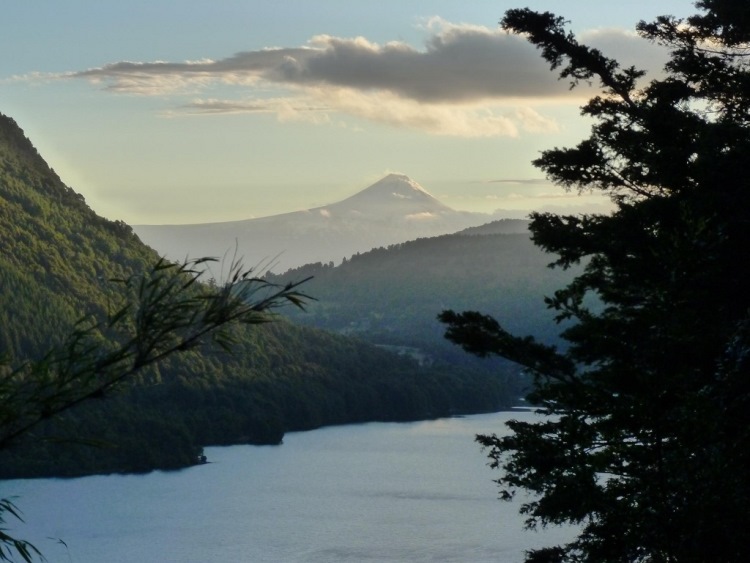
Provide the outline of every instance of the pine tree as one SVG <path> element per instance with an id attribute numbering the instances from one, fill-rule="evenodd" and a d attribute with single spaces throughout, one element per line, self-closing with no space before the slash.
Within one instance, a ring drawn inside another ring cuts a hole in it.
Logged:
<path id="1" fill-rule="evenodd" d="M 510 422 L 511 435 L 477 437 L 502 475 L 498 480 L 506 499 L 520 488 L 537 495 L 522 507 L 530 526 L 569 523 L 580 525 L 580 533 L 572 543 L 529 552 L 527 561 L 649 561 L 750 561 L 750 544 L 745 537 L 750 525 L 750 337 L 750 267 L 748 259 L 750 188 L 746 166 L 750 146 L 750 4 L 740 0 L 707 0 L 695 3 L 700 13 L 683 21 L 667 15 L 637 26 L 640 36 L 669 48 L 670 56 L 663 76 L 645 83 L 645 72 L 621 66 L 595 49 L 579 44 L 559 16 L 522 9 L 508 11 L 501 23 L 509 31 L 525 35 L 564 80 L 598 82 L 602 92 L 583 107 L 582 113 L 595 121 L 589 137 L 574 147 L 546 151 L 533 163 L 564 188 L 608 193 L 616 207 L 611 215 L 561 216 L 536 212 L 531 218 L 534 243 L 557 256 L 556 267 L 584 264 L 583 272 L 546 301 L 567 324 L 562 351 L 511 335 L 494 319 L 476 312 L 443 312 L 448 338 L 477 355 L 502 355 L 526 367 L 535 382 L 529 398 L 546 416 L 538 422 Z"/>

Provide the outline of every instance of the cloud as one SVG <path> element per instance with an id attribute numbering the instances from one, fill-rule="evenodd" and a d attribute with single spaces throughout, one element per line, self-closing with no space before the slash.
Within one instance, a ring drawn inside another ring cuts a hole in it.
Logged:
<path id="1" fill-rule="evenodd" d="M 242 52 L 218 61 L 207 59 L 177 63 L 160 61 L 150 62 L 136 62 L 126 61 L 109 64 L 105 66 L 67 74 L 68 77 L 87 79 L 96 84 L 103 84 L 106 91 L 141 95 L 155 95 L 194 90 L 197 87 L 207 86 L 218 82 L 229 85 L 254 85 L 263 79 L 265 73 L 276 67 L 283 66 L 286 60 L 295 57 L 301 60 L 306 53 L 313 54 L 313 50 L 302 48 L 297 49 L 270 49 L 251 52 Z"/>
<path id="2" fill-rule="evenodd" d="M 581 43 L 597 48 L 607 57 L 617 60 L 623 69 L 630 66 L 649 71 L 652 76 L 660 74 L 664 65 L 668 61 L 669 55 L 668 50 L 639 37 L 636 32 L 622 29 L 610 28 L 600 28 L 581 33 L 578 38 Z"/>
<path id="3" fill-rule="evenodd" d="M 202 115 L 233 114 L 275 114 L 279 121 L 305 121 L 313 123 L 330 123 L 329 112 L 339 112 L 371 122 L 399 128 L 414 129 L 437 135 L 472 137 L 517 136 L 520 128 L 527 131 L 555 130 L 556 124 L 529 109 L 522 109 L 504 113 L 490 108 L 465 107 L 442 104 L 421 104 L 412 100 L 404 99 L 387 92 L 363 92 L 352 89 L 338 88 L 311 88 L 306 91 L 307 97 L 238 100 L 196 99 L 164 114 L 173 117 L 183 114 Z"/>
<path id="4" fill-rule="evenodd" d="M 500 30 L 466 24 L 454 24 L 434 17 L 425 23 L 426 40 L 421 50 L 403 42 L 374 43 L 363 37 L 345 38 L 323 35 L 314 36 L 305 46 L 241 52 L 223 59 L 179 62 L 118 62 L 65 75 L 70 78 L 87 79 L 109 92 L 148 96 L 195 95 L 207 90 L 240 91 L 239 99 L 201 98 L 177 105 L 169 114 L 274 113 L 281 121 L 304 120 L 316 123 L 329 122 L 328 114 L 335 112 L 386 125 L 421 130 L 432 134 L 466 136 L 516 136 L 522 131 L 535 133 L 557 131 L 557 124 L 531 107 L 543 102 L 579 103 L 591 93 L 587 84 L 571 91 L 567 82 L 557 80 L 535 48 L 523 38 Z M 611 49 L 648 62 L 655 47 L 637 36 L 617 30 L 597 30 L 584 36 L 606 53 Z M 270 89 L 277 97 L 264 99 Z"/>
<path id="5" fill-rule="evenodd" d="M 467 107 L 459 105 L 441 104 L 426 104 L 410 99 L 400 97 L 389 92 L 367 92 L 350 88 L 316 88 L 308 92 L 314 99 L 339 111 L 361 119 L 394 127 L 420 130 L 431 134 L 470 137 L 518 136 L 518 127 L 510 117 L 488 108 Z"/>
<path id="6" fill-rule="evenodd" d="M 179 63 L 167 62 L 120 62 L 69 74 L 105 84 L 106 90 L 151 95 L 157 92 L 167 93 L 215 82 L 233 85 L 252 85 L 260 81 L 288 86 L 336 87 L 367 91 L 388 91 L 399 97 L 425 103 L 469 103 L 484 100 L 563 97 L 572 96 L 567 83 L 559 81 L 534 47 L 521 37 L 500 30 L 465 24 L 459 26 L 434 17 L 426 26 L 430 34 L 421 50 L 402 42 L 392 42 L 380 45 L 361 37 L 343 38 L 326 35 L 314 36 L 305 47 L 268 49 L 238 53 L 222 60 L 206 59 Z M 582 40 L 628 61 L 651 67 L 654 53 L 665 51 L 631 33 L 614 28 L 583 33 Z"/>
<path id="7" fill-rule="evenodd" d="M 329 107 L 313 105 L 310 100 L 303 98 L 291 98 L 263 98 L 239 100 L 204 99 L 199 98 L 164 113 L 165 116 L 171 117 L 188 114 L 193 115 L 259 114 L 274 114 L 281 122 L 296 121 L 304 121 L 314 123 L 328 123 L 330 120 L 327 112 L 333 109 Z"/>
<path id="8" fill-rule="evenodd" d="M 424 50 L 418 50 L 404 43 L 390 43 L 380 46 L 362 38 L 348 39 L 320 35 L 310 42 L 318 54 L 277 67 L 273 77 L 276 81 L 301 85 L 326 85 L 357 89 L 361 91 L 385 90 L 399 97 L 425 103 L 465 103 L 506 98 L 547 97 L 551 95 L 567 95 L 567 88 L 550 73 L 533 48 L 522 38 L 486 28 L 448 26 L 429 37 Z"/>
<path id="9" fill-rule="evenodd" d="M 493 201 L 494 200 L 528 200 L 541 199 L 545 200 L 562 199 L 580 199 L 580 195 L 574 192 L 561 191 L 544 192 L 540 193 L 527 193 L 511 192 L 503 194 L 490 194 L 485 196 L 485 199 Z"/>
<path id="10" fill-rule="evenodd" d="M 429 212 L 418 212 L 420 213 L 409 214 L 404 217 L 406 220 L 413 221 L 427 221 L 436 219 L 438 217 L 436 214 Z"/>
<path id="11" fill-rule="evenodd" d="M 514 111 L 514 116 L 520 123 L 524 130 L 535 133 L 546 132 L 555 132 L 559 131 L 559 127 L 554 120 L 543 116 L 535 110 L 529 107 L 521 107 Z"/>
<path id="12" fill-rule="evenodd" d="M 367 91 L 387 91 L 399 97 L 419 102 L 436 103 L 474 102 L 487 99 L 568 96 L 568 88 L 550 73 L 534 48 L 521 38 L 501 31 L 475 26 L 458 26 L 435 19 L 424 48 L 420 50 L 399 41 L 378 45 L 362 37 L 342 38 L 326 35 L 314 36 L 306 47 L 270 49 L 238 53 L 225 59 L 181 62 L 120 62 L 70 74 L 104 85 L 105 89 L 114 92 L 147 95 L 162 94 L 200 87 L 212 82 L 234 85 L 252 85 L 260 81 L 286 86 L 334 87 Z"/>
<path id="13" fill-rule="evenodd" d="M 481 182 L 484 183 L 498 184 L 519 185 L 548 185 L 552 182 L 545 178 L 533 178 L 531 179 L 500 179 L 488 180 Z"/>

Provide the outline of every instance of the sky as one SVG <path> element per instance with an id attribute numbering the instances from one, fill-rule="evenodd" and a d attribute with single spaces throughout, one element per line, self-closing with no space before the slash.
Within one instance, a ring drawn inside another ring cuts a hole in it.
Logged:
<path id="1" fill-rule="evenodd" d="M 571 146 L 587 136 L 591 123 L 580 115 L 580 107 L 595 90 L 585 87 L 570 90 L 566 82 L 558 81 L 535 49 L 522 38 L 500 30 L 498 23 L 506 9 L 527 7 L 564 16 L 579 40 L 626 64 L 658 73 L 667 56 L 662 49 L 634 35 L 636 22 L 665 14 L 685 17 L 695 10 L 687 0 L 631 0 L 613 3 L 590 0 L 385 0 L 378 2 L 335 0 L 39 0 L 4 3 L 0 49 L 5 55 L 0 71 L 0 112 L 15 119 L 53 169 L 101 215 L 132 224 L 176 224 L 238 220 L 306 209 L 340 201 L 393 172 L 407 174 L 449 207 L 518 217 L 537 208 L 570 211 L 603 209 L 608 201 L 598 194 L 567 193 L 549 183 L 531 163 L 544 149 Z"/>

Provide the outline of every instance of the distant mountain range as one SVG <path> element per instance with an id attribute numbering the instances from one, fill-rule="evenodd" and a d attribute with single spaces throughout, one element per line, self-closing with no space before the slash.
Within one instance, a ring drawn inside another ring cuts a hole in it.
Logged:
<path id="1" fill-rule="evenodd" d="M 405 242 L 419 238 L 447 234 L 489 222 L 494 218 L 487 214 L 453 210 L 439 201 L 408 176 L 391 173 L 367 188 L 339 202 L 311 209 L 266 217 L 230 222 L 180 225 L 137 225 L 132 228 L 144 242 L 171 260 L 181 260 L 187 257 L 232 257 L 236 251 L 246 265 L 270 264 L 270 271 L 281 272 L 310 263 L 339 263 L 343 258 L 378 247 Z M 518 222 L 516 226 L 523 230 L 526 223 Z"/>

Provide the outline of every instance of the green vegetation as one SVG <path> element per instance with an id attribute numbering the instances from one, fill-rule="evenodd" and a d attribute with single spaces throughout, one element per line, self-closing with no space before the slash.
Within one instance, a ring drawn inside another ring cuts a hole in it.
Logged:
<path id="1" fill-rule="evenodd" d="M 272 284 L 233 264 L 227 282 L 200 283 L 206 263 L 201 260 L 180 265 L 166 263 L 139 241 L 126 224 L 101 219 L 48 167 L 12 119 L 0 115 L 0 265 L 0 323 L 0 478 L 79 475 L 181 468 L 201 462 L 203 445 L 245 443 L 279 444 L 286 431 L 335 424 L 376 420 L 405 420 L 498 409 L 511 404 L 513 395 L 498 377 L 461 370 L 424 366 L 364 342 L 294 325 L 268 313 L 284 303 L 300 305 L 306 300 L 293 283 Z M 29 562 L 39 554 L 31 544 L 9 537 L 0 527 L 0 560 L 12 560 L 14 554 Z M 20 514 L 8 499 L 0 500 L 0 522 Z"/>
<path id="2" fill-rule="evenodd" d="M 183 467 L 197 462 L 204 445 L 242 443 L 280 444 L 285 431 L 342 423 L 375 420 L 406 420 L 464 412 L 488 411 L 508 405 L 511 399 L 500 378 L 457 370 L 421 367 L 415 362 L 363 342 L 278 321 L 264 326 L 235 324 L 220 333 L 231 352 L 200 339 L 187 348 L 155 335 L 152 346 L 170 346 L 180 353 L 141 365 L 115 389 L 89 393 L 85 386 L 69 385 L 77 407 L 52 417 L 58 410 L 40 407 L 32 432 L 15 432 L 0 444 L 0 477 L 64 476 Z M 158 265 L 158 256 L 138 240 L 127 225 L 102 219 L 87 207 L 82 198 L 61 182 L 10 118 L 0 116 L 0 240 L 6 251 L 0 255 L 0 322 L 0 355 L 4 356 L 1 422 L 17 417 L 9 400 L 17 382 L 43 368 L 58 386 L 61 364 L 75 341 L 75 357 L 102 376 L 91 354 L 109 354 L 131 341 L 134 311 L 147 306 L 156 316 L 185 313 L 180 326 L 185 329 L 196 324 L 195 308 L 166 308 L 141 291 L 139 279 L 164 279 L 176 266 Z M 195 272 L 177 270 L 175 279 L 190 278 L 187 298 L 205 299 L 226 287 L 194 282 Z M 251 280 L 251 286 L 233 290 L 247 293 L 269 287 L 265 281 Z M 267 294 L 255 292 L 246 305 L 263 303 Z M 120 319 L 117 314 L 127 305 L 131 306 Z M 112 279 L 129 280 L 125 285 Z"/>
<path id="3" fill-rule="evenodd" d="M 107 280 L 126 277 L 136 271 L 141 271 L 158 260 L 158 255 L 140 243 L 127 225 L 100 218 L 87 207 L 82 197 L 66 186 L 41 158 L 13 120 L 0 115 L 0 247 L 4 248 L 0 256 L 0 326 L 0 350 L 23 358 L 41 355 L 81 317 L 92 314 L 101 316 L 106 313 L 111 286 Z"/>
<path id="4" fill-rule="evenodd" d="M 443 338 L 443 328 L 436 318 L 437 312 L 448 307 L 459 309 L 479 309 L 494 312 L 504 311 L 513 330 L 532 333 L 547 343 L 556 342 L 559 330 L 552 322 L 554 315 L 544 307 L 543 298 L 572 278 L 572 273 L 548 268 L 551 257 L 534 246 L 526 229 L 526 221 L 498 221 L 456 234 L 415 240 L 355 255 L 338 266 L 331 264 L 312 264 L 278 275 L 267 275 L 266 279 L 281 284 L 312 275 L 306 289 L 316 297 L 304 310 L 287 310 L 283 312 L 295 322 L 344 334 L 349 334 L 379 345 L 399 347 L 426 362 L 470 368 L 474 370 L 503 370 L 520 395 L 524 382 L 518 375 L 518 369 L 507 362 L 482 363 L 462 353 Z"/>
<path id="5" fill-rule="evenodd" d="M 86 403 L 106 396 L 130 383 L 129 399 L 143 387 L 158 387 L 158 381 L 146 369 L 176 354 L 185 354 L 205 344 L 208 338 L 226 348 L 233 344 L 237 327 L 260 325 L 270 321 L 269 311 L 287 302 L 300 306 L 305 297 L 297 292 L 294 285 L 275 287 L 251 276 L 251 272 L 235 268 L 230 279 L 221 287 L 197 283 L 202 273 L 189 266 L 203 266 L 203 261 L 179 266 L 161 261 L 150 270 L 123 280 L 123 291 L 116 296 L 120 299 L 104 322 L 83 318 L 60 345 L 53 348 L 41 359 L 25 361 L 13 369 L 6 369 L 0 380 L 0 396 L 3 400 L 0 416 L 0 450 L 9 449 L 5 471 L 17 471 L 19 463 L 23 473 L 33 474 L 35 468 L 54 466 L 63 472 L 66 465 L 54 456 L 50 458 L 44 447 L 61 436 L 45 432 L 59 428 L 60 417 L 75 407 L 87 414 Z M 105 411 L 93 422 L 104 428 L 112 428 L 112 418 L 125 415 L 124 421 L 131 423 L 135 431 L 124 437 L 131 442 L 136 440 L 143 446 L 150 444 L 159 445 L 149 434 L 155 431 L 158 436 L 162 425 L 172 432 L 173 420 L 161 425 L 155 415 L 159 406 L 153 405 L 153 412 L 130 409 L 129 400 L 116 406 L 111 419 Z M 196 463 L 200 451 L 188 442 L 189 434 L 170 441 L 175 445 L 184 447 L 182 451 L 161 452 L 157 463 Z M 148 456 L 140 455 L 135 462 L 126 458 L 116 460 L 110 470 L 120 467 L 147 470 L 149 465 L 141 465 Z M 80 442 L 87 432 L 81 427 L 70 439 Z M 57 452 L 62 459 L 69 459 L 70 448 Z M 140 414 L 148 422 L 139 434 Z M 247 296 L 236 289 L 241 280 Z M 157 439 L 162 445 L 171 443 L 162 436 Z M 111 467 L 114 460 L 104 457 Z M 132 380 L 145 375 L 146 379 Z"/>
<path id="6" fill-rule="evenodd" d="M 580 217 L 537 214 L 530 225 L 536 245 L 559 256 L 558 265 L 564 268 L 585 261 L 584 270 L 547 302 L 560 319 L 572 322 L 563 333 L 568 348 L 561 352 L 530 339 L 515 337 L 489 316 L 474 312 L 444 312 L 449 338 L 475 354 L 504 356 L 526 366 L 536 383 L 529 397 L 551 416 L 534 423 L 512 422 L 510 436 L 479 436 L 478 441 L 487 448 L 506 499 L 520 488 L 535 494 L 522 508 L 530 526 L 564 523 L 581 525 L 581 532 L 573 542 L 528 553 L 528 562 L 737 562 L 750 560 L 746 531 L 750 524 L 750 371 L 750 301 L 747 244 L 750 239 L 750 188 L 746 165 L 750 147 L 750 4 L 736 0 L 705 0 L 696 4 L 702 13 L 682 21 L 668 16 L 637 26 L 640 34 L 671 49 L 664 76 L 640 87 L 642 74 L 578 43 L 557 16 L 525 10 L 509 10 L 502 23 L 506 30 L 526 35 L 563 79 L 599 81 L 603 91 L 582 109 L 595 122 L 590 136 L 574 148 L 547 150 L 535 163 L 560 185 L 570 188 L 602 190 L 618 205 L 613 215 Z M 600 304 L 594 311 L 583 298 L 593 295 Z"/>

